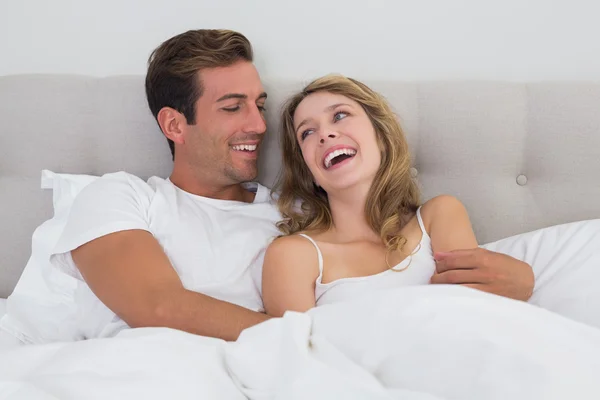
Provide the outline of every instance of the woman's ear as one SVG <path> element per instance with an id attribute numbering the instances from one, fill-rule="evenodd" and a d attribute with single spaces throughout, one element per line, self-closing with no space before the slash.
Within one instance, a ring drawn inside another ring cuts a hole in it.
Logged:
<path id="1" fill-rule="evenodd" d="M 158 123 L 164 135 L 176 144 L 185 144 L 184 128 L 187 123 L 185 116 L 176 110 L 170 107 L 164 107 L 158 112 L 157 119 Z"/>

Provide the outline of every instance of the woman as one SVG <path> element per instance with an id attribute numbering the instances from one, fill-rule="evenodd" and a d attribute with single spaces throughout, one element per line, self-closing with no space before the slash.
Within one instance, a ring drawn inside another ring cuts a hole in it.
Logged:
<path id="1" fill-rule="evenodd" d="M 273 316 L 281 316 L 287 310 L 303 312 L 315 306 L 355 298 L 362 294 L 389 287 L 428 284 L 435 271 L 434 253 L 478 246 L 465 208 L 456 198 L 442 195 L 420 204 L 418 188 L 410 173 L 410 157 L 406 140 L 398 121 L 384 98 L 362 83 L 342 76 L 326 76 L 312 82 L 301 92 L 291 98 L 284 108 L 282 119 L 283 174 L 279 184 L 278 205 L 284 218 L 278 225 L 284 235 L 274 240 L 266 252 L 263 270 L 263 296 L 266 312 Z"/>

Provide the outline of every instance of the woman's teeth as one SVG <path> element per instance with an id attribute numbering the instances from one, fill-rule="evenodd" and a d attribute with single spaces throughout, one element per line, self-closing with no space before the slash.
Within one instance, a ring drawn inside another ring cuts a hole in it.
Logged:
<path id="1" fill-rule="evenodd" d="M 347 155 L 351 157 L 355 155 L 356 154 L 356 150 L 351 149 L 347 148 L 348 149 L 339 149 L 332 152 L 328 154 L 324 161 L 324 165 L 326 169 L 329 169 L 332 165 L 332 160 L 336 157 L 340 156 L 341 155 Z"/>

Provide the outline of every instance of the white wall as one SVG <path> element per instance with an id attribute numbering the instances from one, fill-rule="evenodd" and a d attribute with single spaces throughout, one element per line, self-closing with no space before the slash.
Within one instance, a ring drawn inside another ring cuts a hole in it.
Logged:
<path id="1" fill-rule="evenodd" d="M 247 35 L 254 44 L 259 68 L 263 76 L 308 79 L 324 73 L 339 72 L 360 78 L 429 79 L 502 79 L 507 80 L 600 79 L 600 37 L 599 8 L 594 0 L 546 1 L 510 0 L 417 0 L 403 1 L 361 0 L 332 1 L 322 0 L 142 0 L 138 1 L 114 0 L 0 0 L 0 75 L 23 73 L 75 73 L 96 75 L 125 74 L 145 74 L 147 56 L 161 41 L 184 30 L 203 27 L 236 29 Z"/>

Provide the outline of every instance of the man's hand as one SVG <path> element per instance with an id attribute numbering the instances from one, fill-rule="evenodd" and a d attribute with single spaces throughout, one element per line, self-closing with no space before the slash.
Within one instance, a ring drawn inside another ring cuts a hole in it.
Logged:
<path id="1" fill-rule="evenodd" d="M 436 272 L 431 279 L 431 284 L 459 284 L 502 296 L 518 300 L 527 301 L 533 293 L 535 278 L 531 267 L 526 263 L 504 254 L 479 248 L 464 250 L 456 250 L 448 252 L 438 252 L 434 255 L 436 262 Z"/>

